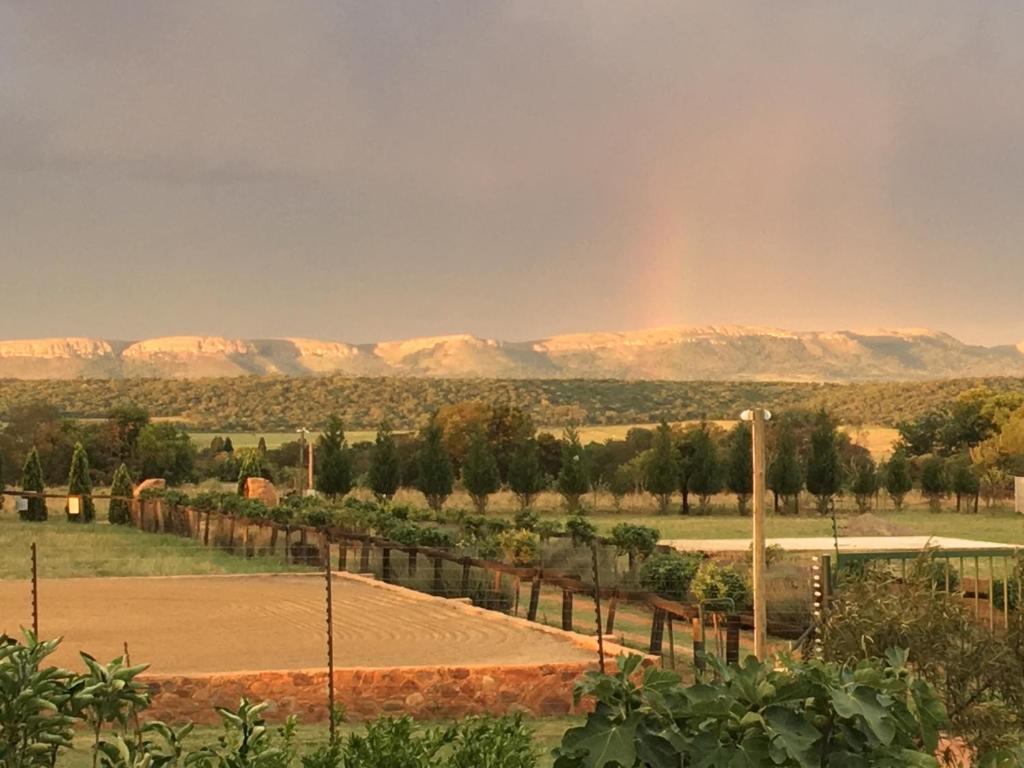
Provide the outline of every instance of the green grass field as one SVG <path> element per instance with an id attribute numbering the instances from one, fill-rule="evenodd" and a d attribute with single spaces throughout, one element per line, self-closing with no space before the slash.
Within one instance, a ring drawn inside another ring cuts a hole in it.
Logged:
<path id="1" fill-rule="evenodd" d="M 305 569 L 287 565 L 275 558 L 247 558 L 201 546 L 195 542 L 177 536 L 146 533 L 130 528 L 99 523 L 84 525 L 66 522 L 62 512 L 56 515 L 51 508 L 51 519 L 44 524 L 19 522 L 10 511 L 0 514 L 0 573 L 0 579 L 30 578 L 31 543 L 37 543 L 39 578 L 126 576 L 157 576 L 199 574 L 262 573 Z"/>

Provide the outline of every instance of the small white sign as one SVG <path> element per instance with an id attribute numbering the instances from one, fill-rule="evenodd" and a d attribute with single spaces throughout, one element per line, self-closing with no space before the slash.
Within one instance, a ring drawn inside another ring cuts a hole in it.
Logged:
<path id="1" fill-rule="evenodd" d="M 19 497 L 16 502 L 16 511 L 21 512 L 26 512 L 29 507 L 29 499 L 26 497 Z"/>
<path id="2" fill-rule="evenodd" d="M 1024 477 L 1014 477 L 1015 501 L 1015 510 L 1017 513 L 1024 514 Z"/>
<path id="3" fill-rule="evenodd" d="M 69 496 L 67 500 L 68 510 L 68 514 L 72 516 L 78 516 L 81 512 L 81 497 L 77 496 Z"/>

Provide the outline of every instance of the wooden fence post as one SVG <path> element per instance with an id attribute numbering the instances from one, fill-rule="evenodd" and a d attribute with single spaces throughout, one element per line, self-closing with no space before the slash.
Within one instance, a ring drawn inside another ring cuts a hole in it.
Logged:
<path id="1" fill-rule="evenodd" d="M 727 616 L 726 631 L 726 662 L 730 664 L 739 664 L 739 658 L 740 618 L 738 614 L 731 614 Z"/>
<path id="2" fill-rule="evenodd" d="M 391 581 L 392 576 L 391 571 L 391 549 L 386 545 L 382 547 L 382 580 L 387 583 Z"/>
<path id="3" fill-rule="evenodd" d="M 614 629 L 618 597 L 618 591 L 616 587 L 613 591 L 608 604 L 608 611 L 606 625 L 605 634 L 610 635 L 614 634 Z"/>
<path id="4" fill-rule="evenodd" d="M 664 627 L 665 621 L 665 611 L 659 608 L 655 608 L 652 619 L 652 625 L 649 649 L 649 653 L 653 655 L 655 654 L 660 655 L 662 651 Z"/>
<path id="5" fill-rule="evenodd" d="M 370 568 L 369 562 L 370 558 L 370 542 L 367 540 L 363 540 L 360 559 L 360 573 L 370 573 Z"/>
<path id="6" fill-rule="evenodd" d="M 563 589 L 562 600 L 562 629 L 566 631 L 573 631 L 573 593 L 569 590 Z"/>
<path id="7" fill-rule="evenodd" d="M 432 590 L 434 595 L 441 595 L 443 592 L 443 580 L 442 576 L 443 572 L 443 560 L 439 557 L 435 557 L 433 560 L 433 581 Z"/>
<path id="8" fill-rule="evenodd" d="M 470 562 L 468 558 L 463 558 L 462 563 L 462 570 L 460 596 L 465 597 L 469 597 Z"/>
<path id="9" fill-rule="evenodd" d="M 527 615 L 528 621 L 536 621 L 539 603 L 539 599 L 542 585 L 542 573 L 540 569 L 537 569 L 532 579 L 531 586 L 530 598 Z"/>
<path id="10" fill-rule="evenodd" d="M 417 567 L 418 551 L 416 547 L 411 547 L 408 552 L 408 576 L 411 578 L 415 578 L 417 571 Z"/>
<path id="11" fill-rule="evenodd" d="M 347 539 L 342 539 L 339 544 L 339 570 L 347 570 L 347 556 L 349 543 Z"/>
<path id="12" fill-rule="evenodd" d="M 204 546 L 209 546 L 209 536 L 210 522 L 211 512 L 206 510 L 205 517 L 205 526 L 204 531 L 203 542 Z"/>
<path id="13" fill-rule="evenodd" d="M 693 634 L 693 657 L 695 666 L 698 672 L 703 671 L 706 665 L 703 655 L 705 650 L 705 646 L 703 636 L 703 627 L 701 618 L 695 618 L 692 620 Z"/>

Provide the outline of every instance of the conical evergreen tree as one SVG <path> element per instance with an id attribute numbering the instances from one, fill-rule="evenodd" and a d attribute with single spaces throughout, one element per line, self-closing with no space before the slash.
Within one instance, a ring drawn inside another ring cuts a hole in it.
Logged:
<path id="1" fill-rule="evenodd" d="M 481 515 L 485 512 L 490 495 L 500 489 L 500 476 L 497 461 L 489 446 L 482 430 L 476 430 L 471 437 L 468 452 L 462 468 L 462 481 L 465 488 L 472 498 L 477 510 Z"/>
<path id="2" fill-rule="evenodd" d="M 268 449 L 267 444 L 265 439 L 262 435 L 259 439 L 257 447 L 257 451 L 261 457 L 266 456 Z"/>
<path id="3" fill-rule="evenodd" d="M 790 499 L 798 499 L 803 484 L 801 467 L 797 449 L 797 443 L 792 427 L 785 423 L 781 428 L 775 453 L 767 471 L 767 487 L 773 492 L 775 512 L 779 512 L 780 500 L 787 506 Z"/>
<path id="4" fill-rule="evenodd" d="M 419 488 L 426 498 L 428 505 L 436 511 L 440 509 L 452 491 L 454 482 L 454 474 L 451 459 L 443 442 L 443 432 L 435 417 L 433 417 L 423 433 L 423 443 L 419 457 Z"/>
<path id="5" fill-rule="evenodd" d="M 835 425 L 825 410 L 820 410 L 815 418 L 815 427 L 811 434 L 806 466 L 806 484 L 808 491 L 817 498 L 818 510 L 823 516 L 828 513 L 831 500 L 842 489 L 843 475 L 838 448 L 838 437 Z"/>
<path id="6" fill-rule="evenodd" d="M 878 489 L 878 475 L 876 465 L 871 456 L 865 456 L 858 460 L 854 468 L 853 479 L 850 490 L 854 494 L 859 513 L 865 513 L 870 510 L 871 501 Z"/>
<path id="7" fill-rule="evenodd" d="M 245 496 L 246 480 L 251 477 L 262 477 L 262 468 L 260 458 L 258 452 L 254 450 L 249 450 L 245 455 L 240 466 L 237 487 L 237 493 L 241 496 Z"/>
<path id="8" fill-rule="evenodd" d="M 223 441 L 222 446 L 222 450 L 227 453 L 234 453 L 234 448 L 232 440 L 230 436 L 226 436 Z"/>
<path id="9" fill-rule="evenodd" d="M 728 455 L 726 459 L 726 485 L 729 491 L 737 496 L 737 508 L 740 515 L 746 515 L 749 501 L 753 491 L 752 433 L 749 424 L 741 421 L 736 423 L 728 436 Z"/>
<path id="10" fill-rule="evenodd" d="M 679 457 L 669 425 L 663 420 L 655 433 L 644 469 L 644 479 L 646 488 L 658 501 L 661 513 L 667 512 L 673 494 L 678 484 L 679 468 Z"/>
<path id="11" fill-rule="evenodd" d="M 371 457 L 371 463 L 369 475 L 370 488 L 379 499 L 389 499 L 393 497 L 400 485 L 400 463 L 396 444 L 390 426 L 385 422 L 378 427 L 375 444 Z"/>
<path id="12" fill-rule="evenodd" d="M 68 521 L 86 523 L 93 522 L 95 518 L 95 504 L 92 498 L 92 485 L 87 454 L 81 443 L 76 443 L 73 452 L 68 481 L 68 496 L 80 496 L 79 515 L 70 515 L 70 507 L 66 505 L 65 510 Z"/>
<path id="13" fill-rule="evenodd" d="M 23 491 L 41 494 L 45 492 L 42 468 L 37 450 L 33 448 L 27 455 L 23 470 L 21 485 Z M 45 499 L 41 497 L 28 497 L 27 502 L 27 508 L 19 513 L 22 520 L 39 522 L 47 520 L 48 512 Z"/>
<path id="14" fill-rule="evenodd" d="M 885 472 L 885 487 L 887 492 L 892 499 L 897 511 L 902 510 L 906 494 L 912 489 L 912 477 L 910 471 L 910 465 L 903 447 L 897 449 L 886 465 Z"/>
<path id="15" fill-rule="evenodd" d="M 722 470 L 718 456 L 718 450 L 707 423 L 702 423 L 699 429 L 695 430 L 691 439 L 692 447 L 692 453 L 689 459 L 691 466 L 689 478 L 689 490 L 698 495 L 701 513 L 707 513 L 711 497 L 720 491 L 722 486 Z"/>
<path id="16" fill-rule="evenodd" d="M 513 454 L 509 466 L 509 486 L 516 495 L 522 509 L 528 509 L 545 485 L 545 475 L 541 465 L 539 451 L 536 440 L 532 436 L 520 441 Z"/>
<path id="17" fill-rule="evenodd" d="M 134 484 L 126 466 L 123 462 L 114 473 L 110 492 L 112 497 L 128 497 L 132 496 Z M 130 502 L 124 498 L 112 498 L 109 505 L 108 518 L 109 523 L 123 525 L 130 523 Z"/>
<path id="18" fill-rule="evenodd" d="M 317 472 L 315 483 L 316 489 L 332 499 L 345 496 L 353 487 L 350 457 L 345 438 L 342 420 L 336 415 L 330 417 L 324 432 L 318 440 L 316 456 Z"/>
<path id="19" fill-rule="evenodd" d="M 567 508 L 572 514 L 580 510 L 580 500 L 590 489 L 589 473 L 578 431 L 574 427 L 570 426 L 565 429 L 562 448 L 562 467 L 557 480 L 557 486 L 566 503 Z"/>

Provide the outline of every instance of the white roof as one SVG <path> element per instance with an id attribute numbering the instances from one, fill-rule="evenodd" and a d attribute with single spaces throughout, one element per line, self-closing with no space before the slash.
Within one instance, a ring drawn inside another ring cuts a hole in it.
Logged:
<path id="1" fill-rule="evenodd" d="M 948 550 L 1016 550 L 1020 545 L 938 536 L 858 536 L 854 537 L 838 537 L 839 552 L 918 552 L 930 547 Z M 664 539 L 659 543 L 685 552 L 737 552 L 749 550 L 751 539 Z M 831 537 L 767 538 L 767 546 L 777 546 L 784 550 L 794 552 L 827 552 L 835 550 L 835 540 Z"/>

